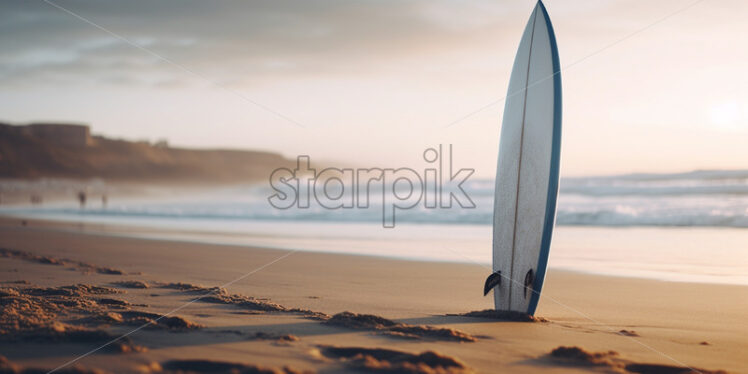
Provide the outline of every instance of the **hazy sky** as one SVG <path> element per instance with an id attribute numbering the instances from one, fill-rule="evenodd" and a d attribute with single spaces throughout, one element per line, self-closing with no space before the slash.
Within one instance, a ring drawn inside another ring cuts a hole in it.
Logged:
<path id="1" fill-rule="evenodd" d="M 51 1 L 101 27 L 92 25 L 41 0 L 0 1 L 0 120 L 15 122 L 40 121 L 69 121 L 90 123 L 97 134 L 135 139 L 169 139 L 174 146 L 254 148 L 278 151 L 289 157 L 306 153 L 314 159 L 337 160 L 371 167 L 426 166 L 420 157 L 426 146 L 454 143 L 455 166 L 475 168 L 479 176 L 492 176 L 495 167 L 504 96 L 520 36 L 535 1 L 420 1 L 301 0 L 297 1 Z M 748 168 L 748 22 L 748 2 L 741 0 L 705 0 L 656 24 L 660 19 L 692 4 L 695 0 L 549 0 L 545 2 L 555 28 L 560 52 L 564 97 L 562 175 L 606 174 L 638 171 L 678 171 L 702 168 Z M 483 108 L 477 113 L 445 129 L 449 124 Z M 135 46 L 118 39 L 113 33 L 132 42 Z"/>

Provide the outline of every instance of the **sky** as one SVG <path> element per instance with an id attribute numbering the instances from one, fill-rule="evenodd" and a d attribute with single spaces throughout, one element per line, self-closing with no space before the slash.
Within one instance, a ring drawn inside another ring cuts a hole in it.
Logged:
<path id="1" fill-rule="evenodd" d="M 308 155 L 315 161 L 369 167 L 427 167 L 421 156 L 428 147 L 452 143 L 454 167 L 474 168 L 478 177 L 494 176 L 503 107 L 514 54 L 535 1 L 380 0 L 218 1 L 163 0 L 159 1 L 0 0 L 0 121 L 15 123 L 42 121 L 88 123 L 97 134 L 136 140 L 168 139 L 173 146 L 271 150 L 289 157 Z M 748 167 L 748 41 L 748 2 L 741 0 L 563 0 L 545 1 L 556 32 L 562 69 L 563 105 L 562 176 L 599 175 L 638 172 L 673 172 L 697 169 L 739 169 Z"/>

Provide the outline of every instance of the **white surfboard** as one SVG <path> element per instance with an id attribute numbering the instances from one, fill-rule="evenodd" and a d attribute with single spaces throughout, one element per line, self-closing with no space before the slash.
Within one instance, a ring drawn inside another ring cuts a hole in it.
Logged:
<path id="1" fill-rule="evenodd" d="M 559 57 L 553 29 L 544 5 L 539 1 L 535 7 L 524 31 L 513 66 L 503 118 L 498 159 L 494 209 L 493 236 L 493 274 L 485 281 L 484 294 L 494 289 L 495 310 L 514 311 L 534 315 L 545 276 L 556 209 L 556 199 L 558 191 L 561 133 L 561 83 Z"/>

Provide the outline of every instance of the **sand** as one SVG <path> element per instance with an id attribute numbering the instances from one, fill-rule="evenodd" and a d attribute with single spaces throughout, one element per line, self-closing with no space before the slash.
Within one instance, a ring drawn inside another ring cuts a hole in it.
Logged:
<path id="1" fill-rule="evenodd" d="M 116 237 L 81 231 L 78 225 L 4 219 L 0 221 L 0 350 L 0 372 L 49 371 L 126 334 L 123 338 L 64 367 L 69 372 L 186 372 L 329 373 L 358 372 L 447 373 L 563 373 L 586 372 L 655 373 L 711 372 L 748 373 L 748 287 L 666 282 L 629 278 L 618 278 L 550 270 L 535 319 L 505 318 L 480 311 L 491 308 L 492 298 L 481 295 L 487 270 L 478 265 L 393 260 L 373 257 L 273 250 L 258 248 Z"/>

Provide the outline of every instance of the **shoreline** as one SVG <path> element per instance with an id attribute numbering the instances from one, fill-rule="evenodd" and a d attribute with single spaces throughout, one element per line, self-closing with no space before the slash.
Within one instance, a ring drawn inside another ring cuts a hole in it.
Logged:
<path id="1" fill-rule="evenodd" d="M 299 251 L 311 253 L 349 255 L 403 261 L 476 265 L 490 272 L 490 258 L 482 261 L 464 255 L 445 258 L 428 258 L 416 255 L 408 256 L 376 252 L 361 252 L 341 250 L 347 242 L 356 244 L 372 242 L 380 246 L 389 244 L 395 240 L 391 238 L 374 240 L 363 237 L 336 237 L 325 242 L 316 238 L 284 232 L 288 230 L 293 231 L 305 226 L 306 232 L 325 226 L 344 226 L 349 223 L 325 222 L 279 222 L 277 226 L 289 225 L 282 230 L 271 231 L 264 234 L 244 233 L 237 231 L 220 231 L 207 227 L 192 231 L 189 227 L 148 226 L 127 223 L 87 222 L 58 219 L 43 219 L 25 216 L 4 215 L 0 214 L 0 224 L 11 227 L 21 222 L 27 222 L 29 228 L 37 227 L 43 230 L 57 230 L 61 232 L 117 238 L 124 238 L 210 245 L 219 245 L 249 249 L 254 248 L 282 251 Z M 609 272 L 576 266 L 570 266 L 570 259 L 560 257 L 559 249 L 553 250 L 549 270 L 576 273 L 585 275 L 682 283 L 748 286 L 747 279 L 728 279 L 714 275 L 708 277 L 701 273 L 683 273 L 675 271 L 669 274 L 651 272 L 641 269 L 631 269 L 627 271 Z M 730 234 L 740 234 L 748 238 L 748 230 L 729 228 L 669 228 L 647 227 L 575 227 L 572 230 L 586 234 L 591 232 L 608 231 L 634 234 L 639 233 L 667 233 L 671 236 L 695 233 Z M 304 247 L 304 243 L 294 247 L 294 242 L 300 242 L 315 241 L 311 246 Z M 274 221 L 262 221 L 256 224 L 273 227 Z M 416 228 L 434 226 L 415 224 Z M 603 245 L 598 237 L 594 245 Z M 566 227 L 562 227 L 557 230 L 566 231 Z M 558 238 L 553 244 L 558 247 Z M 455 256 L 457 251 L 448 251 Z"/>

